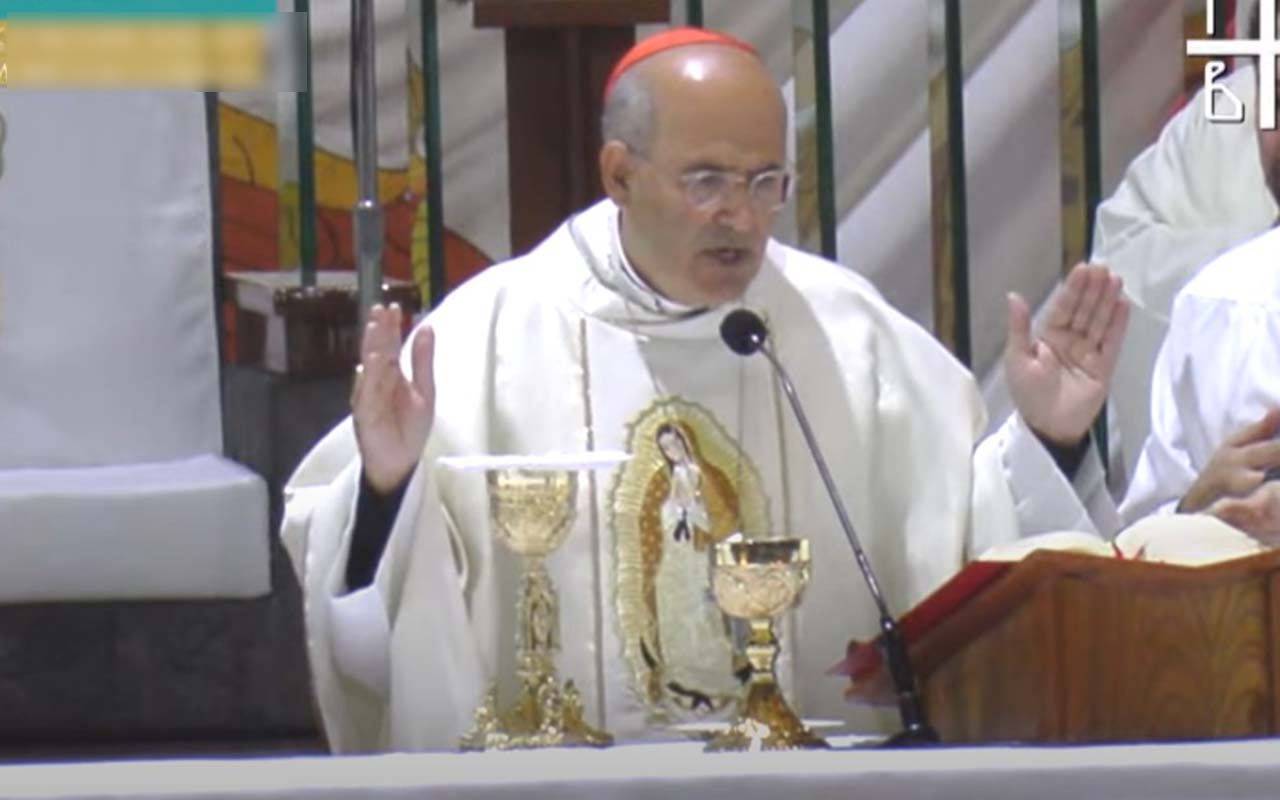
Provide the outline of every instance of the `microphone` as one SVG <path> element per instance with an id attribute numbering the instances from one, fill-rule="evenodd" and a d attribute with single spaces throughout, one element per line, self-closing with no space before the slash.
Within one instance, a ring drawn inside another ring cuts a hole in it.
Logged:
<path id="1" fill-rule="evenodd" d="M 863 576 L 878 609 L 881 634 L 881 644 L 897 699 L 903 730 L 891 737 L 883 744 L 887 747 L 907 747 L 933 745 L 940 742 L 940 737 L 926 719 L 903 638 L 896 622 L 888 607 L 868 558 L 852 525 L 793 385 L 787 372 L 768 345 L 768 330 L 760 317 L 748 309 L 736 309 L 725 317 L 720 326 L 721 338 L 733 352 L 746 357 L 759 351 L 767 358 L 783 387 L 805 440 Z"/>

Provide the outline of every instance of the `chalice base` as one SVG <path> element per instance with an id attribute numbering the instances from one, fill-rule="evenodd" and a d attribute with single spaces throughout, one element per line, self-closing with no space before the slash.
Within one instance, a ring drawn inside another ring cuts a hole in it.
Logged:
<path id="1" fill-rule="evenodd" d="M 762 750 L 824 749 L 830 747 L 826 741 L 804 725 L 787 703 L 775 682 L 756 682 L 750 686 L 737 718 L 728 728 L 713 735 L 704 748 L 706 752 Z"/>
<path id="2" fill-rule="evenodd" d="M 516 703 L 504 711 L 497 709 L 496 687 L 491 687 L 484 701 L 477 710 L 472 728 L 460 741 L 460 750 L 467 751 L 501 750 L 580 746 L 605 747 L 613 744 L 613 735 L 588 725 L 584 720 L 580 694 L 570 679 L 561 689 L 554 674 L 546 674 L 534 679 L 526 679 L 521 695 Z"/>

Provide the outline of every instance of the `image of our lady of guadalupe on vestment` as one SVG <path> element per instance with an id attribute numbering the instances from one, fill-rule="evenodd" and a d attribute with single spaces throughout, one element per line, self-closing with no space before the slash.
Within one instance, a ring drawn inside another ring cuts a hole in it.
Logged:
<path id="1" fill-rule="evenodd" d="M 665 423 L 658 428 L 655 438 L 667 467 L 667 473 L 658 472 L 653 480 L 655 487 L 664 482 L 669 485 L 661 509 L 661 521 L 664 545 L 673 542 L 691 542 L 696 550 L 705 550 L 712 525 L 702 493 L 702 470 L 694 455 L 689 436 L 675 423 Z M 736 522 L 736 497 L 730 496 L 731 514 Z M 692 542 L 696 530 L 698 541 Z"/>
<path id="2" fill-rule="evenodd" d="M 682 401 L 666 401 L 642 415 L 631 428 L 628 446 L 633 457 L 621 474 L 612 499 L 618 550 L 618 597 L 620 618 L 639 693 L 659 715 L 695 718 L 721 709 L 736 699 L 741 689 L 735 674 L 733 640 L 727 619 L 715 603 L 710 584 L 712 545 L 743 529 L 743 497 L 749 495 L 750 515 L 758 525 L 766 516 L 755 468 L 746 462 L 737 445 L 705 409 Z"/>

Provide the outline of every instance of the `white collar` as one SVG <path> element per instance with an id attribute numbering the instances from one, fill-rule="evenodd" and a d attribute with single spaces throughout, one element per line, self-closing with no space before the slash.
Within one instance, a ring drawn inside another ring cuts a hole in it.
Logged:
<path id="1" fill-rule="evenodd" d="M 769 298 L 778 296 L 782 279 L 780 266 L 785 258 L 785 249 L 770 240 L 761 269 L 740 300 L 709 308 L 680 311 L 682 307 L 660 297 L 637 276 L 633 279 L 626 275 L 620 247 L 614 246 L 620 209 L 607 198 L 569 218 L 561 230 L 565 237 L 556 241 L 565 243 L 586 269 L 583 279 L 571 292 L 571 303 L 587 315 L 645 336 L 687 339 L 718 338 L 720 323 L 725 315 L 739 306 L 751 308 L 767 319 L 769 315 Z"/>
<path id="2" fill-rule="evenodd" d="M 704 308 L 682 304 L 664 297 L 641 276 L 631 263 L 623 247 L 621 235 L 622 214 L 620 209 L 616 209 L 610 224 L 611 236 L 609 258 L 615 261 L 624 279 L 647 301 L 643 304 L 651 311 L 664 316 L 683 316 L 703 312 Z"/>

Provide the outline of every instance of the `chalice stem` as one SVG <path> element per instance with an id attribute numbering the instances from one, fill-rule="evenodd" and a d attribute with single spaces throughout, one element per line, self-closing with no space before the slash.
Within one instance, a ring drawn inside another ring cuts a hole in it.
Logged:
<path id="1" fill-rule="evenodd" d="M 554 675 L 554 655 L 559 649 L 559 630 L 558 597 L 542 558 L 537 556 L 527 556 L 521 583 L 521 595 L 516 608 L 520 622 L 518 641 L 519 674 L 526 683 L 539 684 L 545 676 Z"/>
<path id="2" fill-rule="evenodd" d="M 747 749 L 756 744 L 766 749 L 825 748 L 827 743 L 807 728 L 787 703 L 776 680 L 775 665 L 779 649 L 770 618 L 753 618 L 749 620 L 750 632 L 745 651 L 752 668 L 745 696 L 741 703 L 739 718 L 729 729 L 711 740 L 708 745 L 708 750 L 736 750 Z"/>
<path id="3" fill-rule="evenodd" d="M 777 685 L 774 669 L 779 649 L 770 618 L 756 618 L 749 621 L 750 631 L 746 649 L 747 658 L 751 666 L 750 684 L 754 686 L 761 685 Z"/>

